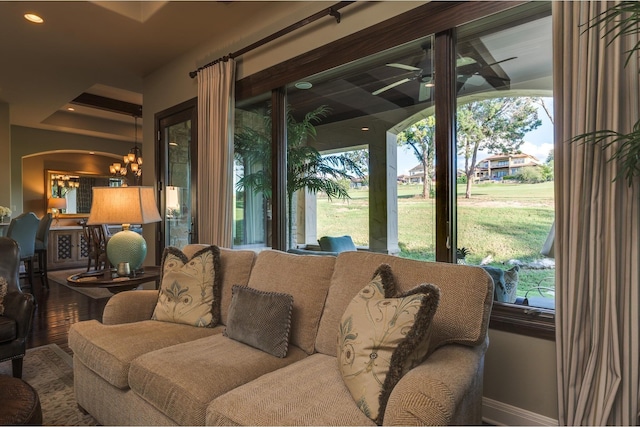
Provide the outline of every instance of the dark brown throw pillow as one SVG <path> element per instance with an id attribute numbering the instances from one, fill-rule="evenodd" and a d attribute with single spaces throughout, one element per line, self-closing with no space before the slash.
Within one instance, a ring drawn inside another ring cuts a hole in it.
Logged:
<path id="1" fill-rule="evenodd" d="M 232 289 L 232 298 L 227 318 L 227 326 L 224 332 L 225 336 L 281 358 L 286 357 L 288 349 L 293 305 L 293 297 L 288 294 L 272 292 L 265 292 L 244 286 L 234 285 Z"/>

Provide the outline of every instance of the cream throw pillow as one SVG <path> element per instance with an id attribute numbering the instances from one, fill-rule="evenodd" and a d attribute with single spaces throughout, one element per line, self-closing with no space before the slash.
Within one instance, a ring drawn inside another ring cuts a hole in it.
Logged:
<path id="1" fill-rule="evenodd" d="M 182 251 L 174 247 L 168 247 L 164 250 L 162 260 L 162 277 L 158 299 L 152 318 L 154 320 L 188 324 L 199 327 L 215 327 L 220 321 L 221 280 L 220 275 L 220 249 L 215 246 L 209 246 L 195 253 L 190 260 Z"/>
<path id="2" fill-rule="evenodd" d="M 338 338 L 338 361 L 341 374 L 345 383 L 360 409 L 370 418 L 381 426 L 389 395 L 404 373 L 423 361 L 427 355 L 429 344 L 431 322 L 439 301 L 439 288 L 430 284 L 423 284 L 403 294 L 396 294 L 395 280 L 389 265 L 383 264 L 377 269 L 371 282 L 354 297 L 348 306 L 341 320 Z"/>

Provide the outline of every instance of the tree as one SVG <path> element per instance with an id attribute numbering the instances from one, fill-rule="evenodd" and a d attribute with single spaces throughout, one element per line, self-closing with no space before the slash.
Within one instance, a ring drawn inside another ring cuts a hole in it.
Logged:
<path id="1" fill-rule="evenodd" d="M 398 145 L 409 148 L 413 153 L 422 166 L 424 174 L 422 197 L 426 199 L 432 194 L 432 179 L 434 172 L 435 140 L 435 116 L 430 116 L 417 122 L 398 134 L 397 141 Z"/>
<path id="2" fill-rule="evenodd" d="M 517 153 L 520 147 L 524 142 L 523 138 L 525 134 L 541 125 L 533 99 L 524 97 L 507 97 L 475 101 L 458 106 L 457 115 L 457 127 L 458 153 L 465 158 L 464 170 L 467 177 L 466 193 L 465 197 L 470 199 L 474 172 L 477 162 L 477 155 L 480 150 L 485 150 L 492 154 L 502 154 Z"/>
<path id="3" fill-rule="evenodd" d="M 355 162 L 343 155 L 333 155 L 323 156 L 314 148 L 306 144 L 310 139 L 316 136 L 315 125 L 328 115 L 329 109 L 324 105 L 306 114 L 299 123 L 293 115 L 291 107 L 287 107 L 287 158 L 288 246 L 293 247 L 293 199 L 296 191 L 306 189 L 313 193 L 324 192 L 328 198 L 349 199 L 348 189 L 339 183 L 340 179 L 350 179 L 352 175 L 363 176 L 362 172 Z M 244 175 L 237 183 L 237 189 L 244 189 L 263 194 L 270 206 L 272 197 L 271 148 L 271 112 L 269 109 L 263 117 L 264 125 L 261 129 L 246 126 L 235 133 L 235 152 L 236 160 L 243 164 L 263 165 L 261 169 Z"/>
<path id="4" fill-rule="evenodd" d="M 369 164 L 369 151 L 366 149 L 359 149 L 355 150 L 348 151 L 343 153 L 343 155 L 353 161 L 364 174 L 368 174 Z"/>

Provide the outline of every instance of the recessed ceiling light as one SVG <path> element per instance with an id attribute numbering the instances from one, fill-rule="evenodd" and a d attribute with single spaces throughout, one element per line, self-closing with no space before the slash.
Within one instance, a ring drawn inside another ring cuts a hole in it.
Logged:
<path id="1" fill-rule="evenodd" d="M 313 86 L 312 83 L 303 81 L 295 83 L 295 87 L 299 89 L 305 90 L 309 89 Z"/>
<path id="2" fill-rule="evenodd" d="M 67 110 L 70 111 L 75 111 L 75 108 L 71 107 L 68 107 Z"/>
<path id="3" fill-rule="evenodd" d="M 43 17 L 42 19 L 39 15 L 31 13 L 28 13 L 24 15 L 24 18 L 31 22 L 40 24 L 44 22 Z"/>
<path id="4" fill-rule="evenodd" d="M 170 144 L 168 145 L 173 146 L 178 146 L 178 143 L 174 141 L 172 141 L 168 143 Z"/>
<path id="5" fill-rule="evenodd" d="M 360 129 L 363 131 L 369 131 L 369 127 L 365 126 L 364 126 Z"/>

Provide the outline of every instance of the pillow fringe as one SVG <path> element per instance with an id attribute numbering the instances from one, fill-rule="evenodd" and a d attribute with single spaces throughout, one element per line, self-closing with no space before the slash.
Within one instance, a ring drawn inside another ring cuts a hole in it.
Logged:
<path id="1" fill-rule="evenodd" d="M 397 296 L 399 298 L 417 294 L 424 294 L 415 322 L 407 334 L 406 338 L 401 342 L 393 353 L 390 362 L 389 369 L 382 387 L 379 397 L 379 410 L 377 418 L 374 420 L 378 425 L 382 425 L 388 400 L 393 389 L 402 377 L 404 368 L 404 363 L 407 359 L 416 349 L 429 333 L 429 327 L 438 306 L 440 294 L 437 286 L 430 284 L 422 284 L 406 292 L 402 293 Z"/>

